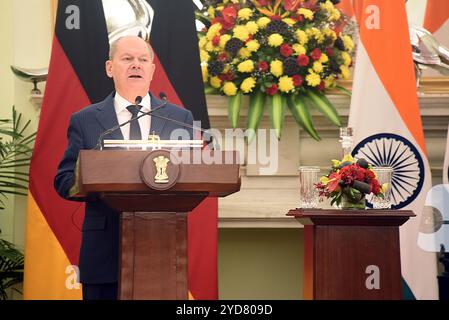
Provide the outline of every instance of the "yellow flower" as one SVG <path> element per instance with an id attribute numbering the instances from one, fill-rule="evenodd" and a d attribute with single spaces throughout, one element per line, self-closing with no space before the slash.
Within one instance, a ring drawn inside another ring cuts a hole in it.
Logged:
<path id="1" fill-rule="evenodd" d="M 317 86 L 321 83 L 321 79 L 319 75 L 313 72 L 312 72 L 306 76 L 306 80 L 308 85 L 312 87 L 316 87 Z"/>
<path id="2" fill-rule="evenodd" d="M 249 20 L 252 16 L 253 13 L 251 9 L 247 8 L 243 8 L 238 11 L 238 18 L 242 20 Z"/>
<path id="3" fill-rule="evenodd" d="M 222 27 L 220 23 L 215 23 L 210 26 L 206 35 L 206 36 L 208 40 L 212 40 L 220 31 Z"/>
<path id="4" fill-rule="evenodd" d="M 307 51 L 306 51 L 305 47 L 299 44 L 294 44 L 292 47 L 296 54 L 299 55 L 306 54 Z"/>
<path id="5" fill-rule="evenodd" d="M 244 79 L 240 87 L 243 92 L 246 93 L 252 92 L 253 88 L 255 87 L 256 81 L 253 77 L 249 77 L 245 79 Z"/>
<path id="6" fill-rule="evenodd" d="M 297 13 L 304 16 L 305 18 L 309 20 L 313 20 L 314 15 L 312 11 L 308 9 L 303 8 L 299 8 L 301 9 L 298 9 Z"/>
<path id="7" fill-rule="evenodd" d="M 259 29 L 259 27 L 256 22 L 252 21 L 249 21 L 246 25 L 246 27 L 250 34 L 253 35 L 257 33 Z"/>
<path id="8" fill-rule="evenodd" d="M 234 27 L 233 32 L 234 37 L 235 37 L 245 42 L 248 38 L 249 36 L 249 32 L 246 26 L 241 25 L 237 25 L 239 26 Z"/>
<path id="9" fill-rule="evenodd" d="M 296 22 L 296 21 L 290 18 L 286 18 L 282 20 L 284 22 L 290 26 L 293 26 Z"/>
<path id="10" fill-rule="evenodd" d="M 236 95 L 237 91 L 237 88 L 233 82 L 226 82 L 223 87 L 223 92 L 228 96 L 232 96 Z"/>
<path id="11" fill-rule="evenodd" d="M 333 9 L 330 14 L 329 19 L 329 21 L 336 21 L 340 19 L 341 18 L 341 14 L 339 10 L 337 9 Z"/>
<path id="12" fill-rule="evenodd" d="M 352 52 L 354 48 L 354 43 L 351 37 L 347 35 L 345 35 L 341 37 L 343 41 L 345 47 L 347 51 Z"/>
<path id="13" fill-rule="evenodd" d="M 266 27 L 271 21 L 268 17 L 262 17 L 257 20 L 257 22 L 258 26 L 262 29 Z"/>
<path id="14" fill-rule="evenodd" d="M 201 62 L 205 62 L 209 61 L 210 57 L 210 56 L 206 51 L 201 49 L 200 52 L 200 60 Z"/>
<path id="15" fill-rule="evenodd" d="M 306 33 L 302 30 L 299 29 L 295 31 L 295 35 L 298 42 L 302 45 L 303 45 L 307 44 L 308 40 L 308 37 Z"/>
<path id="16" fill-rule="evenodd" d="M 208 41 L 205 47 L 205 49 L 209 52 L 213 52 L 216 48 L 212 43 L 211 41 Z"/>
<path id="17" fill-rule="evenodd" d="M 330 11 L 334 10 L 334 6 L 332 2 L 328 0 L 328 1 L 325 2 L 320 4 L 321 9 L 325 10 L 330 12 Z"/>
<path id="18" fill-rule="evenodd" d="M 313 64 L 312 68 L 314 72 L 319 73 L 321 73 L 323 70 L 323 66 L 319 61 L 315 61 Z"/>
<path id="19" fill-rule="evenodd" d="M 344 52 L 341 52 L 341 56 L 344 62 L 345 67 L 350 65 L 352 60 L 350 55 L 346 52 L 342 51 Z"/>
<path id="20" fill-rule="evenodd" d="M 239 72 L 246 73 L 252 72 L 254 69 L 254 62 L 251 60 L 247 60 L 242 62 L 237 66 L 237 69 Z"/>
<path id="21" fill-rule="evenodd" d="M 201 66 L 202 74 L 203 82 L 206 83 L 208 78 L 208 70 L 207 65 L 203 65 Z"/>
<path id="22" fill-rule="evenodd" d="M 238 53 L 241 58 L 249 58 L 251 56 L 251 52 L 246 48 L 241 48 Z"/>
<path id="23" fill-rule="evenodd" d="M 228 41 L 232 38 L 231 37 L 229 34 L 225 34 L 220 37 L 219 47 L 223 49 L 224 49 L 227 42 Z"/>
<path id="24" fill-rule="evenodd" d="M 325 184 L 323 185 L 327 185 L 329 182 L 329 178 L 326 176 L 322 176 L 320 179 L 320 183 Z"/>
<path id="25" fill-rule="evenodd" d="M 279 34 L 276 33 L 271 35 L 268 38 L 268 44 L 273 47 L 278 47 L 282 44 L 284 40 L 282 36 Z"/>
<path id="26" fill-rule="evenodd" d="M 324 79 L 325 84 L 325 88 L 332 88 L 334 87 L 336 83 L 335 82 L 335 78 L 332 76 L 330 76 Z"/>
<path id="27" fill-rule="evenodd" d="M 319 60 L 320 63 L 327 63 L 329 60 L 328 56 L 326 55 L 328 54 L 323 53 L 322 54 Z"/>
<path id="28" fill-rule="evenodd" d="M 344 163 L 342 162 L 346 162 L 355 163 L 355 161 L 353 157 L 349 154 L 346 154 L 343 158 L 341 162 Z"/>
<path id="29" fill-rule="evenodd" d="M 279 78 L 279 81 L 278 86 L 280 91 L 285 92 L 289 92 L 293 90 L 294 89 L 294 85 L 293 80 L 291 77 L 287 76 L 283 76 Z"/>
<path id="30" fill-rule="evenodd" d="M 318 43 L 322 43 L 325 39 L 323 34 L 322 33 L 318 28 L 312 27 L 313 28 L 309 28 L 306 30 L 306 34 L 310 37 L 312 37 L 316 39 Z"/>
<path id="31" fill-rule="evenodd" d="M 340 69 L 343 79 L 345 79 L 345 80 L 350 78 L 350 71 L 348 67 L 343 65 L 339 67 L 341 68 Z"/>
<path id="32" fill-rule="evenodd" d="M 340 160 L 333 159 L 331 160 L 332 164 L 333 169 L 334 168 L 338 168 L 340 166 L 341 162 Z"/>
<path id="33" fill-rule="evenodd" d="M 337 35 L 336 35 L 335 31 L 334 31 L 331 29 L 327 27 L 322 30 L 324 31 L 322 31 L 325 36 L 329 38 L 333 41 L 335 41 L 337 39 Z"/>
<path id="34" fill-rule="evenodd" d="M 213 6 L 209 6 L 207 11 L 209 16 L 211 19 L 215 18 L 215 10 Z"/>
<path id="35" fill-rule="evenodd" d="M 270 72 L 275 76 L 280 77 L 283 73 L 283 65 L 282 61 L 276 59 L 276 60 L 271 61 L 270 66 Z"/>
<path id="36" fill-rule="evenodd" d="M 205 37 L 201 37 L 199 41 L 199 48 L 202 49 L 204 48 L 207 42 L 207 38 Z"/>
<path id="37" fill-rule="evenodd" d="M 210 78 L 210 83 L 213 88 L 219 88 L 221 86 L 222 80 L 216 76 Z"/>
<path id="38" fill-rule="evenodd" d="M 256 40 L 252 40 L 246 43 L 246 45 L 247 49 L 251 52 L 256 52 L 260 47 L 260 45 L 258 41 Z"/>

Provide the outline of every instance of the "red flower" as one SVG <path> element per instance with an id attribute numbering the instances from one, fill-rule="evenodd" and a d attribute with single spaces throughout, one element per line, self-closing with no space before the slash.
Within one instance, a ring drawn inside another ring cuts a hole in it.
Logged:
<path id="1" fill-rule="evenodd" d="M 224 62 L 226 62 L 228 59 L 228 54 L 226 52 L 222 52 L 218 57 L 218 60 Z"/>
<path id="2" fill-rule="evenodd" d="M 259 61 L 261 62 L 258 62 L 258 70 L 263 72 L 267 71 L 269 67 L 267 62 L 263 61 Z"/>
<path id="3" fill-rule="evenodd" d="M 325 89 L 325 83 L 326 82 L 322 81 L 321 82 L 317 88 L 318 88 L 318 90 L 324 91 Z"/>
<path id="4" fill-rule="evenodd" d="M 271 87 L 265 88 L 265 92 L 269 95 L 273 96 L 277 93 L 278 89 L 277 85 L 275 84 L 274 83 Z"/>
<path id="5" fill-rule="evenodd" d="M 287 44 L 283 44 L 282 46 L 281 44 L 280 51 L 281 55 L 285 57 L 289 57 L 293 52 L 293 50 L 291 46 Z"/>
<path id="6" fill-rule="evenodd" d="M 217 77 L 219 78 L 223 81 L 230 81 L 234 80 L 234 74 L 233 76 L 232 72 L 228 72 L 224 74 L 221 74 Z"/>
<path id="7" fill-rule="evenodd" d="M 370 193 L 371 191 L 374 195 L 378 195 L 379 194 L 381 190 L 380 189 L 380 185 L 377 179 L 373 179 L 370 185 Z"/>
<path id="8" fill-rule="evenodd" d="M 272 3 L 272 0 L 259 0 L 259 4 L 262 6 L 267 6 L 267 5 Z"/>
<path id="9" fill-rule="evenodd" d="M 326 52 L 329 57 L 332 57 L 334 55 L 334 51 L 333 48 L 330 47 L 326 49 Z"/>
<path id="10" fill-rule="evenodd" d="M 340 174 L 335 172 L 329 175 L 329 181 L 327 185 L 328 187 L 328 191 L 331 192 L 332 192 L 338 189 L 339 187 L 339 182 L 342 178 Z"/>
<path id="11" fill-rule="evenodd" d="M 321 50 L 317 48 L 315 49 L 311 52 L 311 56 L 314 61 L 319 60 L 321 58 L 322 54 Z"/>
<path id="12" fill-rule="evenodd" d="M 230 24 L 234 24 L 235 21 L 237 17 L 237 10 L 232 6 L 228 6 L 222 10 L 222 15 L 224 19 L 224 21 Z"/>
<path id="13" fill-rule="evenodd" d="M 303 54 L 297 57 L 297 64 L 300 66 L 304 67 L 308 65 L 310 60 L 308 56 Z"/>
<path id="14" fill-rule="evenodd" d="M 213 46 L 218 46 L 220 41 L 220 37 L 219 35 L 215 35 L 217 36 L 213 37 L 212 42 Z"/>
<path id="15" fill-rule="evenodd" d="M 272 20 L 282 20 L 282 17 L 279 15 L 273 15 L 269 18 Z"/>
<path id="16" fill-rule="evenodd" d="M 292 77 L 294 85 L 294 86 L 299 87 L 303 82 L 303 78 L 299 75 L 293 75 Z"/>
<path id="17" fill-rule="evenodd" d="M 295 12 L 297 9 L 299 5 L 302 1 L 298 0 L 285 0 L 284 3 L 284 9 L 288 11 Z"/>

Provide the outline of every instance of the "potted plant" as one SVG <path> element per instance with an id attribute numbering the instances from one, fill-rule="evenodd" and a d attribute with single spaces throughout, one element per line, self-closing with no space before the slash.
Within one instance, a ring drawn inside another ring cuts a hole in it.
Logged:
<path id="1" fill-rule="evenodd" d="M 30 163 L 32 151 L 32 145 L 35 139 L 36 133 L 26 135 L 25 131 L 29 127 L 30 119 L 23 125 L 22 115 L 16 111 L 13 106 L 11 119 L 0 119 L 0 210 L 5 208 L 5 201 L 9 195 L 13 194 L 18 195 L 27 195 L 26 191 L 28 188 L 28 172 L 17 171 L 18 168 L 27 168 Z M 4 300 L 8 298 L 7 291 L 9 289 L 21 292 L 13 286 L 23 281 L 23 276 L 24 258 L 23 253 L 16 249 L 14 244 L 0 238 L 0 300 Z"/>

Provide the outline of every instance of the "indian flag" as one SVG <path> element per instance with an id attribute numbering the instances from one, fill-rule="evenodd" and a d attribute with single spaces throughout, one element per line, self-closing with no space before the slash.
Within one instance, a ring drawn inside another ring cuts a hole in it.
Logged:
<path id="1" fill-rule="evenodd" d="M 357 158 L 364 158 L 376 166 L 391 166 L 394 170 L 392 185 L 393 209 L 412 209 L 417 216 L 411 219 L 400 228 L 401 258 L 402 275 L 408 292 L 418 299 L 437 299 L 437 270 L 435 253 L 424 250 L 418 244 L 420 234 L 420 227 L 426 195 L 431 186 L 431 175 L 427 159 L 419 106 L 416 91 L 415 80 L 405 5 L 404 0 L 363 0 L 360 19 L 360 34 L 354 74 L 353 89 L 349 120 L 349 126 L 354 128 L 354 142 L 353 155 Z"/>

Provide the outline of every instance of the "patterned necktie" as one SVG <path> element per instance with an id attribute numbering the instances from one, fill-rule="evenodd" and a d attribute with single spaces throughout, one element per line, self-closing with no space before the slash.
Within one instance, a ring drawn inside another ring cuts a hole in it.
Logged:
<path id="1" fill-rule="evenodd" d="M 135 120 L 130 123 L 130 134 L 129 139 L 132 140 L 140 140 L 142 139 L 140 126 L 138 120 Z M 132 118 L 133 118 L 137 117 L 140 107 L 139 105 L 139 109 L 134 105 L 131 105 L 127 107 L 127 110 L 132 113 Z"/>

